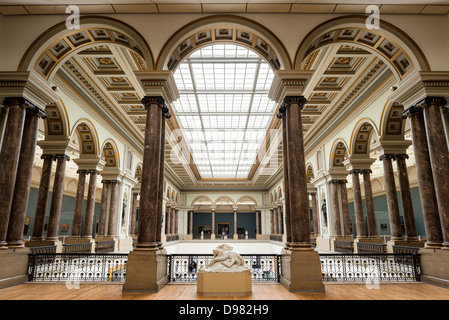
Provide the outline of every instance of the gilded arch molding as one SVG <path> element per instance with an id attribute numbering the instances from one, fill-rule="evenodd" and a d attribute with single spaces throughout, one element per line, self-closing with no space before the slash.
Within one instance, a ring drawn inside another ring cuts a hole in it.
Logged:
<path id="1" fill-rule="evenodd" d="M 373 121 L 369 119 L 365 118 L 360 120 L 359 120 L 354 129 L 351 135 L 351 140 L 348 152 L 350 156 L 357 155 L 361 155 L 369 157 L 370 139 L 374 133 L 379 138 L 379 133 L 378 129 Z"/>
<path id="2" fill-rule="evenodd" d="M 334 141 L 334 142 L 331 149 L 331 154 L 329 160 L 329 168 L 338 167 L 343 167 L 345 166 L 343 162 L 348 156 L 348 147 L 346 141 L 340 138 L 339 138 Z"/>
<path id="3" fill-rule="evenodd" d="M 80 119 L 74 126 L 71 132 L 71 137 L 76 132 L 78 136 L 79 142 L 78 141 L 80 158 L 83 157 L 95 158 L 99 156 L 100 152 L 99 141 L 98 134 L 94 125 L 87 119 Z"/>
<path id="4" fill-rule="evenodd" d="M 23 56 L 17 70 L 20 71 L 33 71 L 48 81 L 51 79 L 60 64 L 73 54 L 87 49 L 92 50 L 101 50 L 103 45 L 111 45 L 124 47 L 128 49 L 137 67 L 141 70 L 153 69 L 154 61 L 151 51 L 143 37 L 132 27 L 118 20 L 111 18 L 94 16 L 80 17 L 80 29 L 74 30 L 67 30 L 64 21 L 54 26 L 47 30 L 32 43 Z"/>
<path id="5" fill-rule="evenodd" d="M 399 81 L 403 81 L 407 76 L 415 71 L 430 71 L 430 66 L 422 51 L 416 43 L 403 31 L 388 22 L 380 20 L 380 29 L 368 30 L 365 25 L 366 16 L 346 16 L 329 20 L 314 28 L 304 39 L 300 45 L 295 56 L 294 65 L 295 69 L 307 69 L 307 65 L 310 64 L 314 56 L 313 53 L 322 48 L 337 44 L 350 45 L 373 53 L 389 64 L 392 70 Z"/>
<path id="6" fill-rule="evenodd" d="M 281 69 L 291 69 L 291 60 L 287 51 L 277 36 L 263 26 L 256 22 L 246 18 L 229 15 L 218 15 L 199 19 L 188 24 L 180 29 L 166 42 L 157 59 L 155 68 L 158 70 L 174 70 L 188 54 L 203 46 L 215 43 L 232 43 L 242 45 L 252 49 L 267 60 L 274 70 Z"/>
<path id="7" fill-rule="evenodd" d="M 114 140 L 110 139 L 107 139 L 103 144 L 101 153 L 102 157 L 102 158 L 105 162 L 105 167 L 108 168 L 115 168 L 119 169 L 120 167 L 120 157 L 119 153 L 118 148 Z"/>

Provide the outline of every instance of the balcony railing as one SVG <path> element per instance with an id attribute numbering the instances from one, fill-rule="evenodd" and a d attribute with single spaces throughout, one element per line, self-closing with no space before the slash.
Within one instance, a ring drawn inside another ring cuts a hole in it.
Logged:
<path id="1" fill-rule="evenodd" d="M 169 260 L 168 271 L 170 282 L 181 282 L 185 283 L 197 281 L 197 272 L 199 268 L 206 267 L 213 258 L 212 254 L 207 255 L 181 254 L 171 254 Z M 280 255 L 259 255 L 241 254 L 246 266 L 251 268 L 251 277 L 253 282 L 279 282 L 280 272 Z"/>
<path id="2" fill-rule="evenodd" d="M 88 242 L 86 243 L 82 243 L 64 244 L 63 247 L 63 253 L 91 253 L 92 251 L 92 243 Z"/>
<path id="3" fill-rule="evenodd" d="M 360 253 L 386 253 L 386 246 L 385 244 L 371 243 L 357 243 L 357 252 Z"/>
<path id="4" fill-rule="evenodd" d="M 51 245 L 53 246 L 45 246 L 33 247 L 29 247 L 30 251 L 30 253 L 56 253 L 56 250 L 57 246 L 55 245 Z"/>
<path id="5" fill-rule="evenodd" d="M 336 282 L 334 281 L 349 282 L 357 282 L 376 281 L 380 282 L 391 281 L 420 281 L 421 272 L 420 265 L 420 254 L 320 254 L 322 277 L 323 281 Z"/>
<path id="6" fill-rule="evenodd" d="M 353 242 L 349 241 L 334 241 L 334 248 L 335 252 L 344 253 L 352 253 L 353 251 Z"/>
<path id="7" fill-rule="evenodd" d="M 98 253 L 110 253 L 115 251 L 115 241 L 111 240 L 113 241 L 99 241 L 95 242 L 95 252 Z"/>
<path id="8" fill-rule="evenodd" d="M 393 246 L 393 253 L 410 253 L 408 254 L 416 253 L 416 255 L 419 251 L 420 247 L 401 246 L 400 246 Z"/>
<path id="9" fill-rule="evenodd" d="M 115 281 L 124 282 L 126 274 L 126 266 L 128 258 L 128 254 L 97 254 L 65 253 L 59 254 L 51 253 L 30 253 L 29 258 L 28 275 L 30 281 L 41 281 L 45 282 L 64 281 L 95 282 L 106 282 Z"/>

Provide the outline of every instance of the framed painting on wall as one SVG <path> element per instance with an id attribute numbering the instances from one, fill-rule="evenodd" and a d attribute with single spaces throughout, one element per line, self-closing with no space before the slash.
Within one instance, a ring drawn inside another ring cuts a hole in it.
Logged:
<path id="1" fill-rule="evenodd" d="M 230 235 L 230 223 L 217 223 L 217 235 L 222 235 L 223 231 L 225 232 L 225 235 Z"/>

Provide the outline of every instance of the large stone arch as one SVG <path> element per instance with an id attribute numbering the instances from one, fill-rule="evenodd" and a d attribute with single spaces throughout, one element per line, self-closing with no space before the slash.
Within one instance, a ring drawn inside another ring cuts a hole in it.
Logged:
<path id="1" fill-rule="evenodd" d="M 228 196 L 222 195 L 223 196 L 219 196 L 214 202 L 214 206 L 217 210 L 218 211 L 231 211 L 236 207 L 236 203 L 235 202 L 232 198 Z"/>
<path id="2" fill-rule="evenodd" d="M 101 157 L 105 162 L 105 168 L 112 169 L 120 169 L 120 157 L 119 150 L 114 140 L 110 139 L 107 139 L 103 144 L 101 148 Z"/>
<path id="3" fill-rule="evenodd" d="M 60 141 L 67 141 L 70 135 L 70 124 L 69 119 L 66 108 L 62 100 L 56 102 L 46 106 L 45 110 L 47 114 L 47 118 L 43 121 L 45 133 L 45 140 Z"/>
<path id="4" fill-rule="evenodd" d="M 363 49 L 377 56 L 383 61 L 389 65 L 398 82 L 402 82 L 412 74 L 421 71 L 430 71 L 430 66 L 422 51 L 416 43 L 406 33 L 390 23 L 380 20 L 380 28 L 371 30 L 366 28 L 366 22 L 367 16 L 353 15 L 331 19 L 317 26 L 309 32 L 300 45 L 296 53 L 293 64 L 295 69 L 304 69 L 313 57 L 313 53 L 321 48 L 338 44 L 346 44 Z"/>
<path id="5" fill-rule="evenodd" d="M 390 139 L 403 140 L 406 126 L 406 121 L 410 121 L 402 119 L 402 113 L 404 109 L 403 105 L 395 103 L 389 100 L 386 103 L 382 112 L 381 121 L 379 127 L 379 135 L 382 140 L 386 139 Z"/>
<path id="6" fill-rule="evenodd" d="M 337 138 L 333 143 L 331 149 L 330 157 L 329 158 L 329 168 L 344 168 L 345 166 L 346 165 L 342 162 L 348 157 L 349 152 L 348 151 L 349 149 L 347 144 L 345 140 L 341 138 Z"/>
<path id="7" fill-rule="evenodd" d="M 194 211 L 206 211 L 210 212 L 210 211 L 213 206 L 214 202 L 209 197 L 204 195 L 201 195 L 196 197 L 192 200 L 191 205 Z"/>
<path id="8" fill-rule="evenodd" d="M 267 60 L 274 70 L 279 69 L 291 69 L 292 65 L 290 57 L 285 47 L 276 35 L 262 25 L 252 20 L 242 17 L 230 15 L 216 15 L 196 20 L 184 26 L 174 33 L 164 45 L 156 61 L 155 69 L 160 70 L 175 70 L 186 56 L 201 47 L 215 43 L 232 43 L 242 45 L 252 49 Z"/>
<path id="9" fill-rule="evenodd" d="M 362 118 L 364 119 L 359 120 L 355 126 L 351 135 L 350 145 L 348 150 L 349 156 L 364 157 L 369 158 L 370 148 L 370 140 L 374 133 L 379 138 L 379 132 L 377 127 L 373 121 L 367 118 Z"/>
<path id="10" fill-rule="evenodd" d="M 79 150 L 79 158 L 85 158 L 96 159 L 100 157 L 100 147 L 98 134 L 96 128 L 90 120 L 84 118 L 77 121 L 73 127 L 71 131 L 71 142 L 76 145 L 77 143 Z M 75 142 L 77 136 L 79 140 Z"/>
<path id="11" fill-rule="evenodd" d="M 134 28 L 123 22 L 112 18 L 95 16 L 85 16 L 80 18 L 80 28 L 72 30 L 66 28 L 65 21 L 59 23 L 48 29 L 32 43 L 22 58 L 16 71 L 29 71 L 33 72 L 49 82 L 57 71 L 59 66 L 71 56 L 83 50 L 90 48 L 97 48 L 103 45 L 124 47 L 130 50 L 132 57 L 136 60 L 136 64 L 140 70 L 149 70 L 153 69 L 154 61 L 151 51 L 147 43 L 144 39 Z"/>

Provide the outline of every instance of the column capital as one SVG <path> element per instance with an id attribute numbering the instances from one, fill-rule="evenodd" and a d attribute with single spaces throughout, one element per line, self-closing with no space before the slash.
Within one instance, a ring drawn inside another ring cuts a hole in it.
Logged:
<path id="1" fill-rule="evenodd" d="M 78 169 L 76 173 L 78 174 L 82 173 L 85 174 L 86 174 L 90 171 L 83 169 Z"/>
<path id="2" fill-rule="evenodd" d="M 33 73 L 28 71 L 23 72 L 5 71 L 7 72 L 0 72 L 0 101 L 7 97 L 21 97 L 43 111 L 46 106 L 60 100 L 60 98 L 52 88 L 45 82 Z"/>
<path id="3" fill-rule="evenodd" d="M 100 174 L 100 171 L 95 169 L 90 169 L 92 170 L 87 170 L 89 175 L 90 173 L 91 175 L 94 174 Z"/>
<path id="4" fill-rule="evenodd" d="M 338 183 L 341 184 L 346 184 L 349 182 L 346 180 L 338 180 Z"/>
<path id="5" fill-rule="evenodd" d="M 179 99 L 179 94 L 173 74 L 172 70 L 147 70 L 145 71 L 138 71 L 134 72 L 141 85 L 144 92 L 145 92 L 145 96 L 158 96 L 163 98 L 165 102 L 169 104 Z"/>
<path id="6" fill-rule="evenodd" d="M 394 159 L 395 155 L 393 154 L 384 154 L 380 156 L 379 159 L 380 161 L 381 159 L 381 161 L 385 159 L 390 160 Z"/>
<path id="7" fill-rule="evenodd" d="M 409 159 L 409 156 L 406 154 L 395 154 L 394 156 L 394 160 L 403 159 Z"/>
<path id="8" fill-rule="evenodd" d="M 307 99 L 303 96 L 285 96 L 283 100 L 283 104 L 285 104 L 285 107 L 288 107 L 292 105 L 293 104 L 298 104 L 302 111 L 304 105 L 307 101 Z"/>
<path id="9" fill-rule="evenodd" d="M 371 174 L 372 172 L 372 170 L 370 169 L 362 169 L 361 171 L 362 175 L 363 173 L 367 173 Z"/>
<path id="10" fill-rule="evenodd" d="M 52 154 L 42 154 L 40 158 L 43 159 L 47 159 L 54 160 L 54 155 Z"/>
<path id="11" fill-rule="evenodd" d="M 55 155 L 54 156 L 54 160 L 65 159 L 68 161 L 70 161 L 70 157 L 68 155 L 64 154 L 57 154 Z"/>
<path id="12" fill-rule="evenodd" d="M 283 103 L 284 98 L 288 96 L 302 96 L 304 90 L 312 77 L 313 72 L 309 71 L 287 70 L 277 70 L 274 77 L 269 93 L 269 98 L 275 101 L 279 104 Z"/>
<path id="13" fill-rule="evenodd" d="M 362 170 L 360 169 L 353 169 L 348 172 L 351 174 L 361 174 L 362 172 Z"/>
<path id="14" fill-rule="evenodd" d="M 447 104 L 447 100 L 443 97 L 436 97 L 428 96 L 421 101 L 417 103 L 415 107 L 422 108 L 430 107 L 431 106 L 435 105 L 439 106 L 443 106 Z"/>

